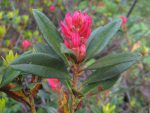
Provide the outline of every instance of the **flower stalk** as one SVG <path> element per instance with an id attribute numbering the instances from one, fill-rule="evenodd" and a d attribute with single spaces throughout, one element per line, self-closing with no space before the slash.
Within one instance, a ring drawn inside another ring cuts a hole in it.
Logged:
<path id="1" fill-rule="evenodd" d="M 78 91 L 78 84 L 79 78 L 82 74 L 82 70 L 80 70 L 80 65 L 78 64 L 74 64 L 73 69 L 72 68 L 73 74 L 72 87 L 73 90 L 71 94 L 72 103 L 71 104 L 71 113 L 74 113 L 77 107 L 78 103 L 78 101 L 81 99 L 77 96 L 79 95 L 75 93 L 79 92 Z"/>
<path id="2" fill-rule="evenodd" d="M 31 110 L 32 113 L 37 113 L 36 110 L 34 100 L 34 98 L 30 92 L 29 97 Z"/>
<path id="3" fill-rule="evenodd" d="M 72 15 L 70 12 L 66 14 L 65 19 L 62 21 L 60 23 L 61 30 L 64 37 L 64 45 L 74 53 L 76 57 L 76 59 L 69 58 L 71 57 L 69 55 L 68 58 L 69 61 L 72 62 L 71 71 L 73 75 L 71 81 L 72 89 L 70 93 L 71 102 L 70 111 L 72 113 L 74 113 L 76 108 L 77 108 L 78 102 L 78 101 L 80 98 L 78 95 L 78 84 L 79 78 L 83 73 L 83 71 L 81 69 L 80 64 L 84 59 L 86 55 L 86 43 L 91 33 L 92 18 L 91 20 L 91 18 L 87 13 L 79 11 L 75 11 Z M 69 59 L 73 59 L 72 60 L 69 60 Z"/>

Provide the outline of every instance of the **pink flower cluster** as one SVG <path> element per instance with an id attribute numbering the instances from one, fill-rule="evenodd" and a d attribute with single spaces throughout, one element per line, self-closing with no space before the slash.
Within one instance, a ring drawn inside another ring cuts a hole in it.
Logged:
<path id="1" fill-rule="evenodd" d="M 125 25 L 127 22 L 127 18 L 124 16 L 120 16 L 120 17 L 122 20 L 122 25 Z"/>
<path id="2" fill-rule="evenodd" d="M 21 44 L 24 50 L 25 49 L 27 49 L 30 45 L 31 47 L 31 42 L 28 40 L 23 40 Z"/>
<path id="3" fill-rule="evenodd" d="M 65 36 L 64 43 L 66 47 L 72 50 L 75 54 L 77 58 L 77 61 L 82 61 L 85 56 L 86 52 L 86 44 L 87 40 L 89 37 L 91 32 L 91 28 L 92 20 L 90 16 L 86 13 L 82 13 L 81 11 L 75 11 L 73 14 L 69 13 L 66 14 L 64 21 L 61 21 L 60 24 L 61 30 L 64 36 Z"/>
<path id="4" fill-rule="evenodd" d="M 59 91 L 61 88 L 61 83 L 59 79 L 55 78 L 49 78 L 48 81 L 49 86 L 55 91 Z"/>
<path id="5" fill-rule="evenodd" d="M 51 12 L 55 12 L 56 8 L 53 4 L 52 6 L 49 7 L 49 9 Z"/>

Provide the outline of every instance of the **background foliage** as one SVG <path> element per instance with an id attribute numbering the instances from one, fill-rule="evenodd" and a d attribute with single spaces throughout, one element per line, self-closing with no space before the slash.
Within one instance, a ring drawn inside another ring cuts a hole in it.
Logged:
<path id="1" fill-rule="evenodd" d="M 134 52 L 139 51 L 142 55 L 142 61 L 139 62 L 127 71 L 123 73 L 121 77 L 113 87 L 108 91 L 102 93 L 94 97 L 85 99 L 86 106 L 82 109 L 76 112 L 79 113 L 83 113 L 87 112 L 92 113 L 146 113 L 150 112 L 150 105 L 149 101 L 150 97 L 150 52 L 149 50 L 150 46 L 150 26 L 149 28 L 150 22 L 150 6 L 149 8 L 150 1 L 146 0 L 139 0 L 131 14 L 130 14 L 126 28 L 123 28 L 116 37 L 106 49 L 100 54 L 96 57 L 102 57 L 108 54 L 113 53 L 118 53 L 122 51 L 127 52 L 129 51 Z M 16 53 L 21 54 L 26 51 L 22 48 L 21 43 L 24 39 L 28 39 L 32 42 L 32 46 L 38 42 L 43 42 L 41 34 L 38 29 L 32 14 L 32 9 L 38 9 L 44 12 L 52 21 L 59 29 L 59 22 L 63 19 L 66 12 L 76 10 L 86 11 L 92 16 L 93 22 L 93 29 L 99 26 L 105 25 L 111 20 L 122 15 L 127 15 L 128 12 L 134 0 L 27 0 L 1 0 L 0 3 L 0 55 L 5 57 L 11 49 Z M 39 91 L 36 101 L 38 109 L 38 113 L 42 113 L 44 112 L 51 113 L 55 113 L 57 106 L 56 99 L 56 95 L 52 91 L 44 79 L 42 83 L 45 88 Z M 8 113 L 12 113 L 28 112 L 28 110 L 21 104 L 7 97 L 8 96 L 0 91 L 0 112 Z M 0 60 L 0 75 L 2 75 L 5 64 L 3 62 L 2 57 Z M 48 9 L 52 5 L 56 6 L 56 11 L 52 12 Z M 11 55 L 7 58 L 11 59 L 13 56 Z"/>

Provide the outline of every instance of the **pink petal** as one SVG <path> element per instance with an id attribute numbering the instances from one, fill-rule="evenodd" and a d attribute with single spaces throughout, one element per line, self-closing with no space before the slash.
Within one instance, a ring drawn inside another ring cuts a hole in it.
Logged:
<path id="1" fill-rule="evenodd" d="M 126 24 L 127 22 L 127 18 L 124 16 L 120 16 L 120 17 L 122 20 L 122 25 Z"/>
<path id="2" fill-rule="evenodd" d="M 56 91 L 60 90 L 61 86 L 60 80 L 56 78 L 49 78 L 48 81 L 49 86 L 55 91 Z"/>
<path id="3" fill-rule="evenodd" d="M 72 29 L 73 25 L 72 24 L 72 18 L 71 13 L 67 13 L 67 15 L 65 17 L 65 21 L 67 25 L 69 28 L 70 29 Z"/>

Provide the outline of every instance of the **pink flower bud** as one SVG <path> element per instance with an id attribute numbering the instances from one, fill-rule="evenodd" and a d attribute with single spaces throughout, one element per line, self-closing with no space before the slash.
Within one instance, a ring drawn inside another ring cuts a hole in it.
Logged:
<path id="1" fill-rule="evenodd" d="M 77 61 L 79 61 L 83 60 L 84 57 L 82 56 L 85 56 L 86 50 L 86 43 L 89 37 L 91 32 L 91 28 L 92 20 L 90 16 L 86 13 L 82 13 L 81 11 L 75 11 L 73 14 L 69 13 L 66 14 L 64 21 L 61 21 L 60 24 L 61 29 L 62 33 L 63 34 L 65 38 L 64 43 L 66 46 L 67 47 L 71 49 L 76 55 L 77 59 Z M 80 50 L 81 49 L 83 50 Z"/>
<path id="2" fill-rule="evenodd" d="M 59 79 L 55 78 L 49 78 L 48 81 L 49 86 L 55 91 L 59 91 L 61 88 L 61 83 Z"/>
<path id="3" fill-rule="evenodd" d="M 72 37 L 71 36 L 71 32 L 69 28 L 61 21 L 60 24 L 61 29 L 63 34 L 68 38 Z"/>
<path id="4" fill-rule="evenodd" d="M 84 56 L 86 51 L 86 45 L 84 44 L 82 44 L 80 48 L 80 52 L 81 56 Z"/>
<path id="5" fill-rule="evenodd" d="M 52 5 L 52 6 L 49 7 L 49 9 L 51 12 L 55 12 L 56 8 L 56 7 Z"/>
<path id="6" fill-rule="evenodd" d="M 24 49 L 27 49 L 31 44 L 29 40 L 23 40 L 21 44 Z"/>
<path id="7" fill-rule="evenodd" d="M 64 40 L 64 43 L 67 48 L 70 48 L 71 47 L 69 42 L 66 40 Z"/>
<path id="8" fill-rule="evenodd" d="M 73 25 L 72 24 L 72 20 L 71 13 L 67 13 L 69 14 L 66 14 L 65 19 L 65 21 L 69 29 L 72 29 Z"/>
<path id="9" fill-rule="evenodd" d="M 83 16 L 81 12 L 79 11 L 75 11 L 72 18 L 74 26 L 77 27 L 83 23 Z"/>
<path id="10" fill-rule="evenodd" d="M 127 22 L 127 18 L 124 16 L 120 16 L 120 17 L 122 20 L 122 25 L 125 25 Z"/>
<path id="11" fill-rule="evenodd" d="M 78 33 L 73 33 L 72 36 L 71 40 L 72 42 L 72 47 L 76 48 L 80 46 L 80 44 L 81 40 L 79 39 L 81 39 Z"/>
<path id="12" fill-rule="evenodd" d="M 81 61 L 85 56 L 86 52 L 86 45 L 84 44 L 83 43 L 80 47 L 80 55 L 79 53 L 80 56 L 79 57 Z"/>

